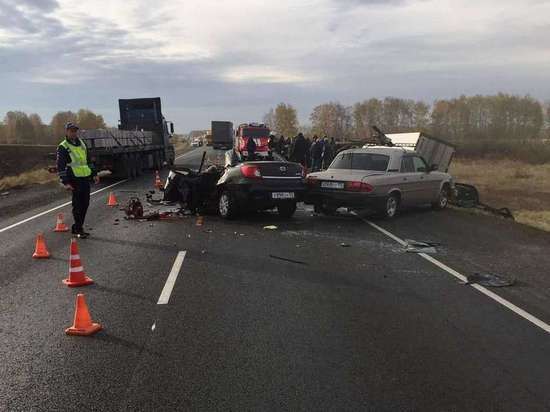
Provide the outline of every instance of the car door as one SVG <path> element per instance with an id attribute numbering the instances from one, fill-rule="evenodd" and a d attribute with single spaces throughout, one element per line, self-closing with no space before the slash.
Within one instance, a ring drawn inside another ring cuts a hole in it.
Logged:
<path id="1" fill-rule="evenodd" d="M 428 203 L 432 201 L 433 197 L 432 194 L 432 190 L 433 182 L 430 178 L 428 166 L 424 160 L 418 155 L 413 155 L 412 159 L 414 167 L 414 171 L 416 182 L 416 191 L 415 202 L 418 204 Z"/>
<path id="2" fill-rule="evenodd" d="M 399 176 L 399 187 L 401 191 L 401 203 L 408 205 L 415 204 L 417 200 L 416 188 L 415 188 L 417 177 L 415 173 L 413 160 L 411 156 L 403 156 L 401 160 L 401 164 Z"/>

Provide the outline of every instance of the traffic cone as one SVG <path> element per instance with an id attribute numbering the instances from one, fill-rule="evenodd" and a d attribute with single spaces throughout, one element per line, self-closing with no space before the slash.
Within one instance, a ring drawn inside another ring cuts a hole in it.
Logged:
<path id="1" fill-rule="evenodd" d="M 84 294 L 79 293 L 76 298 L 75 311 L 73 325 L 65 330 L 65 333 L 69 335 L 86 336 L 92 335 L 102 329 L 101 325 L 92 321 L 88 308 L 86 303 Z"/>
<path id="2" fill-rule="evenodd" d="M 200 215 L 197 216 L 196 226 L 202 226 L 204 221 L 204 217 Z"/>
<path id="3" fill-rule="evenodd" d="M 62 213 L 59 213 L 57 216 L 56 227 L 55 226 L 54 232 L 65 232 L 69 231 L 69 227 L 64 223 L 63 219 L 64 217 Z"/>
<path id="4" fill-rule="evenodd" d="M 157 169 L 155 177 L 155 186 L 157 189 L 161 189 L 163 186 L 162 182 L 160 178 L 159 172 Z"/>
<path id="5" fill-rule="evenodd" d="M 75 238 L 71 238 L 70 250 L 69 277 L 63 280 L 63 283 L 70 287 L 75 287 L 88 285 L 93 283 L 92 279 L 86 276 L 81 261 L 80 257 L 77 243 Z"/>
<path id="6" fill-rule="evenodd" d="M 39 232 L 36 238 L 36 242 L 35 251 L 32 257 L 35 259 L 42 259 L 49 258 L 50 254 L 48 250 L 47 249 L 44 237 L 42 232 Z"/>
<path id="7" fill-rule="evenodd" d="M 108 201 L 107 205 L 111 207 L 118 206 L 118 203 L 116 198 L 114 192 L 110 192 L 108 199 Z"/>

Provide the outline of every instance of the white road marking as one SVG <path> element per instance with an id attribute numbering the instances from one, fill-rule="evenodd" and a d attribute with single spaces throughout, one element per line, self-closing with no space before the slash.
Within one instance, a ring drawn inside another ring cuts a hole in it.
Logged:
<path id="1" fill-rule="evenodd" d="M 546 323 L 517 306 L 493 292 L 482 286 L 477 284 L 470 284 L 468 285 L 477 290 L 486 296 L 512 311 L 526 320 L 550 334 L 550 326 Z M 418 255 L 443 270 L 455 277 L 463 282 L 467 282 L 467 277 L 461 274 L 428 254 L 422 253 L 418 253 Z M 366 223 L 377 230 L 394 240 L 402 245 L 406 245 L 405 241 L 396 236 L 372 222 L 369 221 L 356 215 L 358 217 Z"/>
<path id="2" fill-rule="evenodd" d="M 0 229 L 0 233 L 4 232 L 42 216 L 69 205 L 73 202 L 66 202 L 62 204 L 50 209 L 15 223 L 4 228 Z M 120 181 L 100 189 L 91 193 L 90 195 L 94 195 L 101 192 L 123 183 L 127 181 L 127 179 Z"/>
<path id="3" fill-rule="evenodd" d="M 167 304 L 180 271 L 182 265 L 186 255 L 186 251 L 180 251 L 177 256 L 172 267 L 158 301 L 157 304 Z"/>

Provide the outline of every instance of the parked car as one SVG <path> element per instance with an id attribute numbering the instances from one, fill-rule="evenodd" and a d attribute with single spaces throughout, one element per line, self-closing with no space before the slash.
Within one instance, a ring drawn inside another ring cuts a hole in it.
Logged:
<path id="1" fill-rule="evenodd" d="M 304 178 L 305 172 L 302 166 L 297 163 L 289 162 L 282 158 L 275 160 L 245 161 L 233 150 L 226 152 L 226 170 L 217 183 L 219 196 L 218 211 L 222 218 L 231 219 L 244 212 L 277 208 L 278 213 L 283 217 L 290 217 L 295 213 L 297 202 L 302 200 L 306 189 Z"/>
<path id="2" fill-rule="evenodd" d="M 192 147 L 200 147 L 204 144 L 202 144 L 202 140 L 198 139 L 194 139 L 191 144 Z"/>
<path id="3" fill-rule="evenodd" d="M 437 171 L 439 165 L 428 165 L 417 152 L 400 147 L 373 146 L 365 148 L 345 150 L 337 155 L 327 170 L 309 174 L 307 178 L 308 192 L 305 198 L 306 204 L 313 204 L 316 211 L 328 214 L 334 213 L 338 207 L 346 207 L 354 209 L 368 209 L 381 212 L 385 217 L 393 218 L 400 207 L 430 204 L 436 209 L 443 209 L 447 207 L 449 198 L 454 192 L 454 183 L 449 173 Z"/>

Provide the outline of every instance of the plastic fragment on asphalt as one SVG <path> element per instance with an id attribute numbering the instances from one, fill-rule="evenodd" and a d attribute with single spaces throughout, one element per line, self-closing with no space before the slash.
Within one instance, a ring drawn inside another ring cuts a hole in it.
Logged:
<path id="1" fill-rule="evenodd" d="M 435 246 L 439 245 L 439 243 L 431 242 L 420 241 L 416 241 L 411 239 L 405 239 L 406 245 L 403 250 L 408 253 L 422 253 L 433 254 L 437 253 Z"/>
<path id="2" fill-rule="evenodd" d="M 348 244 L 343 242 L 339 244 L 341 245 L 339 246 L 344 247 L 350 247 L 350 244 Z"/>
<path id="3" fill-rule="evenodd" d="M 482 286 L 493 287 L 502 287 L 513 286 L 516 282 L 514 278 L 510 279 L 491 273 L 476 273 L 473 275 L 467 276 L 467 282 L 463 283 L 466 285 L 473 284 L 478 284 Z"/>
<path id="4" fill-rule="evenodd" d="M 8 191 L 6 192 L 4 192 L 0 193 L 0 196 L 5 196 L 9 195 L 10 192 Z"/>
<path id="5" fill-rule="evenodd" d="M 277 226 L 273 225 L 266 225 L 268 226 L 264 226 L 263 229 L 266 230 L 277 230 L 278 228 Z"/>

